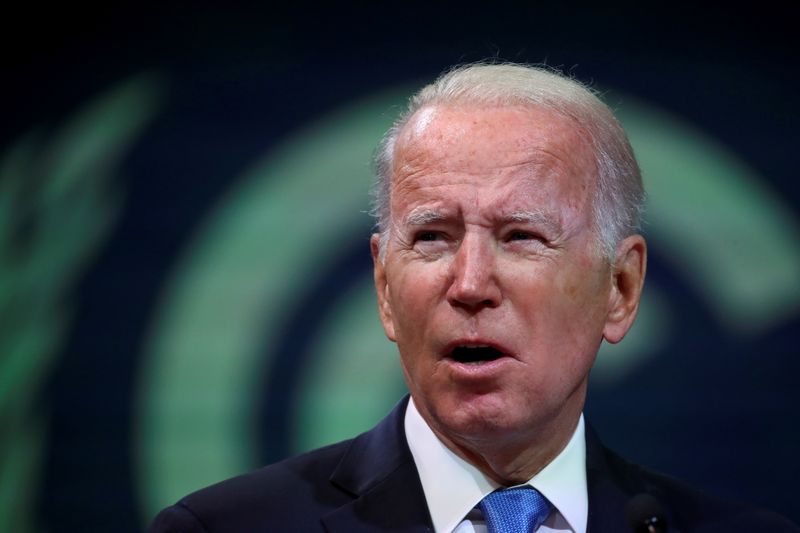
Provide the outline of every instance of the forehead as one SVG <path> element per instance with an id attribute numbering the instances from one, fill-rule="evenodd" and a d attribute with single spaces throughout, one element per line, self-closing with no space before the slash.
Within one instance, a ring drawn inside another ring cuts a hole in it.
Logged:
<path id="1" fill-rule="evenodd" d="M 486 107 L 466 106 L 428 106 L 417 111 L 399 134 L 395 149 L 392 186 L 392 200 L 405 203 L 411 200 L 422 201 L 426 197 L 445 197 L 455 194 L 462 197 L 471 190 L 476 197 L 503 196 L 518 204 L 534 198 L 539 203 L 566 202 L 580 205 L 594 185 L 596 173 L 593 152 L 582 129 L 571 119 L 552 110 L 530 106 Z"/>

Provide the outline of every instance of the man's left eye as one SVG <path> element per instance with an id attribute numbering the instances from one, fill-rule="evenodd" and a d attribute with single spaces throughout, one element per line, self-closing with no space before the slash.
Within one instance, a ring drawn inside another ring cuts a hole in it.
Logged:
<path id="1" fill-rule="evenodd" d="M 532 233 L 521 231 L 514 231 L 509 234 L 508 239 L 510 241 L 527 240 L 538 239 L 538 237 Z"/>

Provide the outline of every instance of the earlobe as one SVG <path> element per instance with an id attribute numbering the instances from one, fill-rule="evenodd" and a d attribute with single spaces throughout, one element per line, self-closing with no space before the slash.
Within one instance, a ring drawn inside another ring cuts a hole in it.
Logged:
<path id="1" fill-rule="evenodd" d="M 383 262 L 380 257 L 380 234 L 373 234 L 370 241 L 373 264 L 373 274 L 379 311 L 379 315 L 386 335 L 391 341 L 395 342 L 396 340 L 393 321 L 385 267 Z"/>
<path id="2" fill-rule="evenodd" d="M 626 238 L 618 244 L 616 259 L 613 267 L 611 292 L 609 298 L 609 305 L 603 335 L 608 342 L 616 343 L 622 340 L 632 325 L 636 316 L 644 282 L 646 271 L 647 248 L 644 238 L 640 235 L 634 235 Z"/>

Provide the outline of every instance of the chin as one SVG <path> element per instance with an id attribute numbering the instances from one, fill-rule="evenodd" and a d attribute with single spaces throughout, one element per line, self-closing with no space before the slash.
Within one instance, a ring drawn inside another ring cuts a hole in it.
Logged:
<path id="1" fill-rule="evenodd" d="M 518 433 L 520 428 L 530 424 L 529 416 L 518 416 L 521 410 L 530 416 L 529 411 L 518 405 L 509 404 L 501 395 L 492 394 L 474 395 L 467 398 L 454 398 L 450 401 L 440 403 L 436 405 L 432 414 L 441 431 L 449 435 L 455 436 L 466 439 L 477 439 L 496 438 L 511 433 Z"/>

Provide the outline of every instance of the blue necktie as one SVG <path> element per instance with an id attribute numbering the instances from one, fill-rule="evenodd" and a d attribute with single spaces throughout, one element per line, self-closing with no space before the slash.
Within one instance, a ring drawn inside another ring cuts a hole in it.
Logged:
<path id="1" fill-rule="evenodd" d="M 489 533 L 530 533 L 536 531 L 549 515 L 552 505 L 536 490 L 528 485 L 515 488 L 496 490 L 485 497 L 478 505 L 483 514 Z"/>

